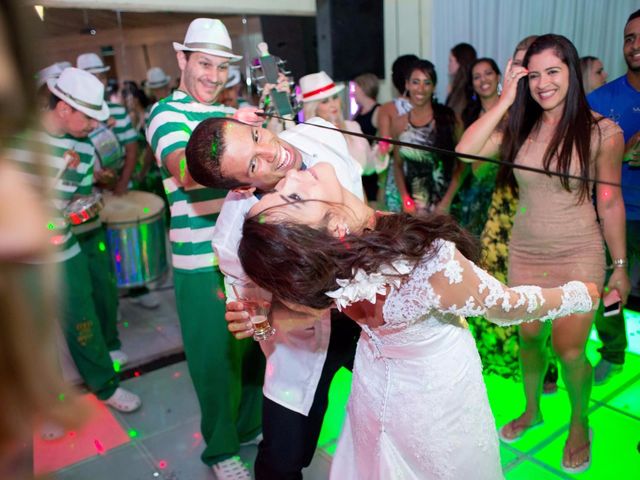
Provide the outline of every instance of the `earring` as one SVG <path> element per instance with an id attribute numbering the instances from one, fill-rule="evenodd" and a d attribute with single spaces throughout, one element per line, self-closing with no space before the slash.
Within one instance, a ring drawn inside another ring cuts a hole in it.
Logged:
<path id="1" fill-rule="evenodd" d="M 351 233 L 348 225 L 346 224 L 341 224 L 343 225 L 338 225 L 336 228 L 338 233 L 338 237 L 341 241 L 342 240 L 348 235 Z"/>
<path id="2" fill-rule="evenodd" d="M 497 87 L 497 95 L 500 96 L 502 92 L 502 85 L 500 82 Z"/>
<path id="3" fill-rule="evenodd" d="M 475 92 L 474 92 L 471 98 L 473 102 L 477 101 L 477 96 Z"/>

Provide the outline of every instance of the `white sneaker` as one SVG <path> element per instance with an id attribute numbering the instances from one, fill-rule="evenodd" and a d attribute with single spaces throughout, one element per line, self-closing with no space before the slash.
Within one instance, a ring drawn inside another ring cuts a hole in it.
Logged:
<path id="1" fill-rule="evenodd" d="M 138 409 L 141 405 L 141 401 L 139 396 L 125 389 L 118 387 L 112 396 L 102 402 L 109 406 L 110 406 L 116 410 L 126 413 L 132 412 Z"/>
<path id="2" fill-rule="evenodd" d="M 216 476 L 217 480 L 251 480 L 250 472 L 238 456 L 235 456 L 213 465 L 212 468 Z"/>
<path id="3" fill-rule="evenodd" d="M 131 302 L 142 307 L 146 309 L 154 309 L 159 307 L 161 302 L 158 294 L 152 291 L 148 291 L 150 292 L 134 297 L 130 297 Z"/>
<path id="4" fill-rule="evenodd" d="M 263 435 L 264 434 L 260 433 L 255 437 L 245 442 L 240 442 L 240 446 L 244 447 L 245 446 L 253 446 L 253 445 L 257 446 L 263 439 Z"/>
<path id="5" fill-rule="evenodd" d="M 48 441 L 53 441 L 63 437 L 65 434 L 65 429 L 57 423 L 49 421 L 45 421 L 40 428 L 40 435 L 43 440 Z"/>
<path id="6" fill-rule="evenodd" d="M 128 363 L 128 357 L 123 351 L 119 350 L 114 350 L 109 352 L 110 357 L 113 363 L 117 362 L 119 365 L 121 367 Z"/>

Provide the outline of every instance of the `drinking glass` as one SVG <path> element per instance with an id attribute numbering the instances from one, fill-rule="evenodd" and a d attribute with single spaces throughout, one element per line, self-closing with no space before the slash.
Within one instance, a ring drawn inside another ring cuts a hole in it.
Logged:
<path id="1" fill-rule="evenodd" d="M 257 341 L 261 341 L 266 340 L 275 334 L 276 330 L 269 322 L 268 317 L 271 307 L 271 301 L 270 294 L 259 287 L 251 285 L 243 286 L 232 285 L 233 289 L 236 295 L 237 300 L 242 302 L 245 309 L 248 313 L 254 330 L 253 339 Z"/>

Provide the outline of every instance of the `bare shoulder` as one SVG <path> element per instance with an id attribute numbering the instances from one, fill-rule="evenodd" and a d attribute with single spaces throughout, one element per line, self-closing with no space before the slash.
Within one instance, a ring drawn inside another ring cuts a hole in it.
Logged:
<path id="1" fill-rule="evenodd" d="M 408 121 L 408 114 L 400 115 L 395 115 L 391 120 L 391 133 L 394 138 L 398 136 L 407 127 Z"/>
<path id="2" fill-rule="evenodd" d="M 398 113 L 396 109 L 393 101 L 390 101 L 383 104 L 378 107 L 379 115 L 386 115 L 390 116 Z"/>

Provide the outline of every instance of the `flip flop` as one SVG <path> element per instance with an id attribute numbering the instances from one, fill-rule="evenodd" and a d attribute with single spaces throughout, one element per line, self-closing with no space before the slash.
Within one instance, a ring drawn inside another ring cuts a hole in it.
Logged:
<path id="1" fill-rule="evenodd" d="M 566 466 L 563 459 L 561 462 L 561 466 L 564 471 L 571 474 L 575 474 L 583 472 L 587 470 L 590 466 L 592 457 L 591 452 L 591 448 L 593 436 L 593 431 L 589 428 L 589 439 L 586 443 L 574 450 L 569 450 L 569 462 L 571 462 L 573 456 L 578 454 L 587 449 L 589 450 L 589 455 L 587 459 L 581 464 L 574 467 Z"/>
<path id="2" fill-rule="evenodd" d="M 536 423 L 528 425 L 522 420 L 514 419 L 506 424 L 498 430 L 498 435 L 501 441 L 505 443 L 510 444 L 515 442 L 521 439 L 524 434 L 528 431 L 540 427 L 544 423 L 542 419 Z M 515 430 L 519 432 L 515 437 L 509 437 L 505 436 L 503 431 L 506 427 L 510 427 L 513 432 Z"/>

